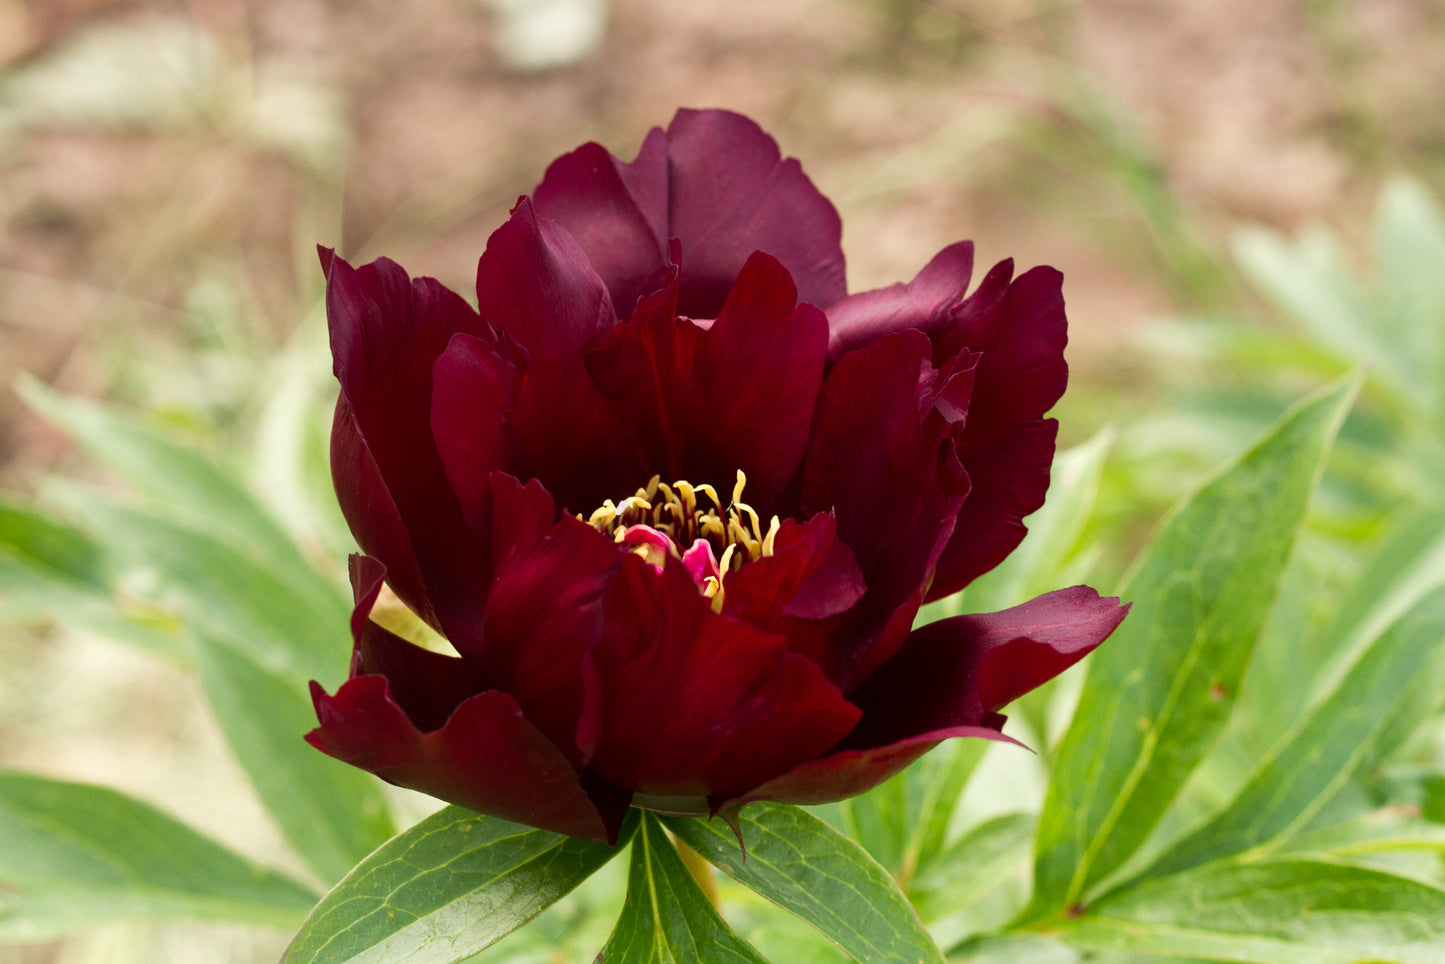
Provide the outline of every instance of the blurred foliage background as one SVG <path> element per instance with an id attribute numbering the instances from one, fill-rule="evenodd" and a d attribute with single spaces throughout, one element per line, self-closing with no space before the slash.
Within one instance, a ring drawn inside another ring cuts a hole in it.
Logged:
<path id="1" fill-rule="evenodd" d="M 1055 413 L 1083 475 L 1080 518 L 1025 571 L 1018 566 L 974 591 L 977 604 L 1010 605 L 1057 573 L 1112 586 L 1163 511 L 1186 487 L 1275 419 L 1290 400 L 1355 366 L 1370 367 L 1363 402 L 1346 427 L 1273 624 L 1281 641 L 1259 657 L 1294 699 L 1268 699 L 1223 745 L 1214 778 L 1227 787 L 1260 738 L 1301 703 L 1318 669 L 1348 642 L 1334 620 L 1343 598 L 1360 622 L 1385 620 L 1445 577 L 1439 512 L 1445 467 L 1445 222 L 1435 199 L 1445 194 L 1445 4 L 1437 0 L 768 0 L 683 4 L 649 0 L 0 0 L 0 486 L 15 503 L 64 504 L 51 478 L 108 479 L 19 399 L 22 371 L 65 392 L 119 402 L 227 465 L 278 518 L 313 563 L 342 583 L 348 537 L 330 498 L 323 445 L 333 396 L 314 244 L 334 245 L 354 261 L 385 255 L 467 292 L 487 236 L 557 154 L 596 139 L 624 158 L 679 106 L 730 106 L 758 119 L 841 209 L 852 291 L 907 279 L 941 246 L 972 237 L 984 266 L 1004 257 L 1063 269 L 1071 323 L 1071 390 Z M 35 609 L 0 593 L 0 766 L 120 787 L 248 853 L 285 864 L 288 851 L 218 731 L 192 673 Z M 0 964 L 149 960 L 274 960 L 285 935 L 234 928 L 124 925 L 52 943 L 0 948 Z M 1445 806 L 1440 739 L 1393 773 L 1426 808 Z M 1040 774 L 1029 771 L 1015 797 L 1036 794 Z M 1049 729 L 1043 703 L 1020 714 Z M 1009 809 L 988 800 L 974 818 Z"/>

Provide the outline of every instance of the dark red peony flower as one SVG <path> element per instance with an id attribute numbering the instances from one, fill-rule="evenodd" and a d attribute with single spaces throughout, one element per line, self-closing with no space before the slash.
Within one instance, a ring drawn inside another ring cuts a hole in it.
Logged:
<path id="1" fill-rule="evenodd" d="M 1060 590 L 999 613 L 961 616 L 911 629 L 921 603 L 955 592 L 1002 560 L 1026 533 L 1021 520 L 1044 502 L 1057 424 L 1042 417 L 1064 391 L 1066 324 L 1058 271 L 996 265 L 969 296 L 972 245 L 948 246 L 910 283 L 848 296 L 837 211 L 753 121 L 725 111 L 682 111 L 626 164 L 593 143 L 559 159 L 490 239 L 477 269 L 478 311 L 431 278 L 414 279 L 385 258 L 358 269 L 322 251 L 335 371 L 341 385 L 331 450 L 338 498 L 364 556 L 353 557 L 355 647 L 349 680 L 332 696 L 312 684 L 320 725 L 307 738 L 318 749 L 394 782 L 488 814 L 581 837 L 614 841 L 628 805 L 676 813 L 717 813 L 756 800 L 820 803 L 868 790 L 949 736 L 1000 737 L 1002 706 L 1081 659 L 1117 627 L 1127 609 L 1083 586 Z M 461 655 L 442 655 L 408 642 L 370 618 L 383 582 Z"/>

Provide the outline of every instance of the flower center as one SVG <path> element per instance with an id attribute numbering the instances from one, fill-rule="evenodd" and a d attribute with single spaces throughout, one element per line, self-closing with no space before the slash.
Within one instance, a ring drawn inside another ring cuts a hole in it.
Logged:
<path id="1" fill-rule="evenodd" d="M 646 485 L 618 504 L 608 499 L 585 520 L 660 569 L 669 556 L 683 562 L 705 596 L 713 601 L 713 608 L 721 611 L 724 576 L 745 564 L 772 555 L 774 540 L 781 524 L 775 515 L 764 533 L 758 513 L 741 499 L 747 476 L 740 469 L 729 502 L 725 507 L 712 485 L 695 485 L 681 479 L 669 485 L 655 475 Z"/>

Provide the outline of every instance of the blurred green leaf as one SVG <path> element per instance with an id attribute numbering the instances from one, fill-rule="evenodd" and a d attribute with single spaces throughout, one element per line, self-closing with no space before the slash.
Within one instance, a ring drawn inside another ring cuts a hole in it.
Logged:
<path id="1" fill-rule="evenodd" d="M 1169 848 L 1144 873 L 1159 876 L 1264 845 L 1298 831 L 1334 797 L 1359 769 L 1375 763 L 1392 751 L 1439 701 L 1445 655 L 1439 643 L 1445 638 L 1445 590 L 1436 590 L 1373 642 L 1331 691 L 1325 693 L 1258 766 L 1242 791 L 1229 805 Z"/>
<path id="2" fill-rule="evenodd" d="M 395 832 L 379 782 L 369 774 L 328 757 L 305 743 L 302 736 L 316 726 L 316 717 L 303 685 L 260 664 L 246 651 L 202 632 L 197 634 L 201 682 L 226 739 L 288 841 L 326 883 L 339 879 Z"/>
<path id="3" fill-rule="evenodd" d="M 411 964 L 452 964 L 473 955 L 522 925 L 580 883 L 619 852 L 637 828 L 636 816 L 630 816 L 615 847 L 532 829 L 456 807 L 447 807 L 387 842 L 336 885 L 311 912 L 285 954 L 282 964 L 389 964 L 403 959 Z"/>
<path id="4" fill-rule="evenodd" d="M 1335 861 L 1281 860 L 1256 863 L 1217 863 L 1179 875 L 1146 882 L 1096 906 L 1087 916 L 1065 923 L 1055 936 L 1087 950 L 1270 964 L 1291 961 L 1354 964 L 1367 961 L 1437 964 L 1445 959 L 1445 890 L 1433 883 Z"/>
<path id="5" fill-rule="evenodd" d="M 90 455 L 115 472 L 158 511 L 188 527 L 213 534 L 220 542 L 247 549 L 253 558 L 285 569 L 306 583 L 323 582 L 306 561 L 291 538 L 238 480 L 238 474 L 224 470 L 195 450 L 178 443 L 143 422 L 99 404 L 60 394 L 35 379 L 23 378 L 16 389 L 29 405 L 74 438 Z"/>
<path id="6" fill-rule="evenodd" d="M 741 836 L 747 847 L 746 858 L 731 830 L 719 820 L 665 818 L 666 826 L 683 841 L 735 879 L 812 924 L 856 960 L 867 964 L 887 962 L 941 963 L 943 958 L 921 924 L 915 911 L 889 875 L 859 844 L 838 833 L 818 818 L 797 807 L 761 802 L 748 805 L 737 818 Z"/>
<path id="7" fill-rule="evenodd" d="M 0 880 L 8 890 L 0 893 L 0 941 L 38 941 L 113 920 L 194 918 L 242 922 L 278 928 L 294 928 L 318 895 L 272 870 L 258 866 L 146 804 L 107 788 L 0 770 Z"/>
<path id="8" fill-rule="evenodd" d="M 152 594 L 155 602 L 172 607 L 193 631 L 224 639 L 276 673 L 296 683 L 301 690 L 309 679 L 325 679 L 345 672 L 350 649 L 349 630 L 350 608 L 339 590 L 319 578 L 308 564 L 283 565 L 252 555 L 245 546 L 232 543 L 207 530 L 190 527 L 153 512 L 120 505 L 89 489 L 52 480 L 46 489 L 134 565 L 151 570 L 157 582 Z"/>
<path id="9" fill-rule="evenodd" d="M 1028 934 L 1001 934 L 983 936 L 969 942 L 951 953 L 949 959 L 950 964 L 1079 964 L 1082 956 L 1075 949 L 1051 937 Z"/>
<path id="10" fill-rule="evenodd" d="M 1445 824 L 1424 820 L 1392 810 L 1386 810 L 1303 833 L 1284 842 L 1271 852 L 1271 856 L 1294 855 L 1345 857 L 1416 850 L 1445 852 Z"/>
<path id="11" fill-rule="evenodd" d="M 0 623 L 53 619 L 114 639 L 135 645 L 175 662 L 189 661 L 189 646 L 181 626 L 162 613 L 133 606 L 128 612 L 112 589 L 115 578 L 103 549 L 79 530 L 25 508 L 0 502 Z"/>
<path id="12" fill-rule="evenodd" d="M 725 964 L 731 962 L 766 964 L 765 959 L 734 933 L 712 907 L 654 816 L 645 813 L 633 841 L 627 900 L 614 931 L 598 959 L 613 964 L 671 964 L 675 962 L 698 962 L 702 964 Z"/>
<path id="13" fill-rule="evenodd" d="M 1036 814 L 1012 813 L 991 818 L 972 827 L 945 851 L 927 855 L 908 893 L 939 946 L 950 948 L 974 934 L 998 929 L 1017 913 L 1027 900 Z"/>
<path id="14" fill-rule="evenodd" d="M 1109 642 L 1091 657 L 1083 697 L 1059 751 L 1040 824 L 1033 899 L 1026 920 L 1058 913 L 1088 897 L 1090 889 L 1118 869 L 1143 842 L 1224 726 L 1255 640 L 1267 616 L 1325 455 L 1359 383 L 1351 378 L 1294 407 L 1267 436 L 1217 474 L 1172 512 L 1119 594 L 1135 608 Z"/>

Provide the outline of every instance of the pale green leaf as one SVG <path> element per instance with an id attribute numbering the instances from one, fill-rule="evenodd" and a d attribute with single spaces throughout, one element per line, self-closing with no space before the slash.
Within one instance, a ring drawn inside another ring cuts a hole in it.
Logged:
<path id="1" fill-rule="evenodd" d="M 1377 762 L 1392 751 L 1438 701 L 1445 662 L 1445 592 L 1443 588 L 1428 596 L 1378 638 L 1263 760 L 1231 803 L 1165 851 L 1145 873 L 1160 876 L 1285 838 L 1306 825 L 1361 768 Z"/>
<path id="2" fill-rule="evenodd" d="M 1208 865 L 1179 875 L 1148 881 L 1091 908 L 1088 914 L 1064 925 L 1055 935 L 1079 947 L 1099 951 L 1272 964 L 1300 961 L 1315 964 L 1355 964 L 1362 961 L 1438 964 L 1445 961 L 1445 889 L 1434 883 L 1341 862 L 1314 860 L 1276 860 L 1253 863 L 1226 862 Z"/>
<path id="3" fill-rule="evenodd" d="M 1353 378 L 1295 406 L 1262 440 L 1220 471 L 1171 513 L 1120 593 L 1134 608 L 1119 629 L 1090 659 L 1083 696 L 1059 751 L 1040 824 L 1030 919 L 1057 913 L 1078 902 L 1133 855 L 1174 799 L 1186 778 L 1222 732 L 1256 639 L 1267 616 L 1328 448 L 1357 389 Z"/>
<path id="4" fill-rule="evenodd" d="M 3 770 L 0 779 L 0 941 L 36 941 L 114 920 L 191 918 L 241 922 L 284 928 L 296 926 L 318 894 L 225 848 L 151 806 L 110 789 Z"/>

